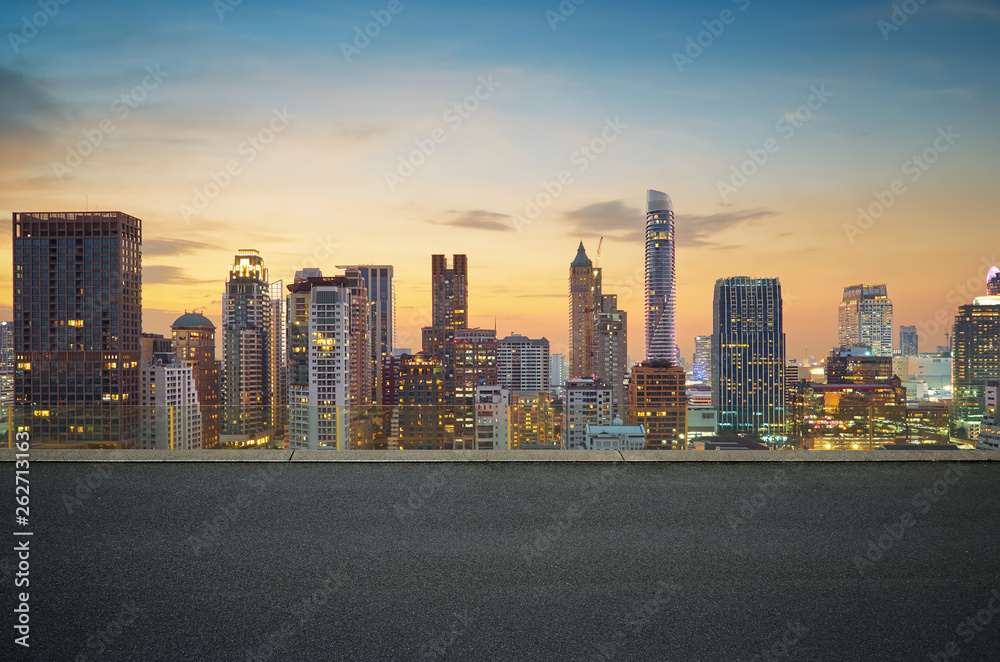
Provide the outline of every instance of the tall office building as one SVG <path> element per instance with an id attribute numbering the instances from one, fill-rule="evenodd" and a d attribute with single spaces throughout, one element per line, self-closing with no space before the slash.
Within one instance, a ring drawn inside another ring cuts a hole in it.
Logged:
<path id="1" fill-rule="evenodd" d="M 646 359 L 661 359 L 680 364 L 675 332 L 676 280 L 674 218 L 671 199 L 666 193 L 648 189 L 645 238 L 645 335 Z"/>
<path id="2" fill-rule="evenodd" d="M 594 376 L 594 338 L 597 307 L 602 295 L 600 271 L 587 256 L 583 243 L 581 241 L 576 256 L 570 266 L 569 289 L 570 293 L 569 310 L 569 377 L 574 378 L 588 378 Z"/>
<path id="3" fill-rule="evenodd" d="M 14 360 L 14 341 L 13 330 L 14 326 L 12 321 L 2 321 L 0 325 L 0 422 L 5 422 L 9 420 L 10 409 L 13 404 Z"/>
<path id="4" fill-rule="evenodd" d="M 781 287 L 777 278 L 752 278 L 743 276 L 716 280 L 713 311 L 712 358 L 712 404 L 717 409 L 720 434 L 725 432 L 763 437 L 784 435 L 786 422 L 785 349 L 785 336 L 783 332 Z"/>
<path id="5" fill-rule="evenodd" d="M 140 366 L 141 388 L 141 435 L 140 448 L 150 450 L 197 450 L 202 448 L 202 412 L 199 404 L 193 362 L 179 361 L 172 350 L 172 341 L 158 334 L 147 334 L 143 333 Z"/>
<path id="6" fill-rule="evenodd" d="M 918 337 L 916 326 L 901 326 L 899 328 L 900 356 L 904 357 L 919 356 Z"/>
<path id="7" fill-rule="evenodd" d="M 625 381 L 628 372 L 627 323 L 627 312 L 617 309 L 617 295 L 602 294 L 599 300 L 595 318 L 594 345 L 594 375 L 612 387 L 613 395 L 613 405 L 616 415 L 625 417 L 627 409 L 627 397 Z"/>
<path id="8" fill-rule="evenodd" d="M 548 391 L 550 384 L 550 365 L 549 342 L 546 338 L 532 339 L 520 334 L 511 334 L 498 342 L 497 356 L 499 384 L 511 391 Z"/>
<path id="9" fill-rule="evenodd" d="M 224 414 L 220 442 L 224 445 L 259 445 L 269 441 L 271 433 L 270 399 L 272 386 L 270 377 L 271 317 L 270 287 L 262 258 L 257 250 L 247 249 L 238 251 L 229 270 L 229 276 L 223 296 L 223 386 Z"/>
<path id="10" fill-rule="evenodd" d="M 987 296 L 1000 296 L 1000 268 L 993 266 L 988 270 L 987 279 Z"/>
<path id="11" fill-rule="evenodd" d="M 1000 377 L 1000 294 L 989 294 L 976 298 L 972 304 L 960 306 L 953 326 L 952 345 L 953 432 L 958 436 L 975 440 L 984 414 L 985 387 L 987 382 Z M 990 272 L 987 283 L 991 284 L 996 281 L 995 266 Z"/>
<path id="12" fill-rule="evenodd" d="M 347 407 L 350 401 L 351 344 L 352 282 L 344 276 L 324 277 L 316 269 L 297 273 L 293 283 L 288 286 L 288 332 L 289 354 L 288 378 L 289 402 L 289 448 L 349 450 L 349 419 Z M 362 351 L 367 359 L 367 346 Z"/>
<path id="13" fill-rule="evenodd" d="M 892 383 L 893 373 L 893 361 L 892 357 L 874 355 L 868 347 L 842 347 L 833 350 L 827 360 L 825 372 L 827 384 L 834 385 L 852 384 L 859 385 L 884 385 Z"/>
<path id="14" fill-rule="evenodd" d="M 495 329 L 466 328 L 455 330 L 455 369 L 455 394 L 453 412 L 455 424 L 455 449 L 472 449 L 476 447 L 475 416 L 476 393 L 478 385 L 497 385 L 497 342 Z"/>
<path id="15" fill-rule="evenodd" d="M 693 360 L 693 366 L 692 375 L 693 381 L 701 383 L 712 383 L 711 358 L 712 338 L 709 334 L 695 337 L 695 350 Z"/>
<path id="16" fill-rule="evenodd" d="M 269 285 L 270 308 L 270 338 L 268 355 L 270 363 L 269 368 L 269 378 L 270 426 L 274 431 L 275 438 L 284 439 L 288 420 L 287 353 L 287 303 L 283 280 L 279 280 Z"/>
<path id="17" fill-rule="evenodd" d="M 13 213 L 14 371 L 14 400 L 20 424 L 30 433 L 34 444 L 57 447 L 102 446 L 128 448 L 137 446 L 140 434 L 139 419 L 141 307 L 141 220 L 118 211 L 37 213 Z"/>
<path id="18" fill-rule="evenodd" d="M 186 313 L 171 324 L 171 350 L 180 361 L 191 366 L 201 412 L 202 448 L 216 448 L 219 442 L 221 417 L 221 381 L 219 368 L 215 358 L 216 344 L 215 337 L 216 327 L 208 318 L 198 313 Z"/>
<path id="19" fill-rule="evenodd" d="M 567 378 L 567 372 L 566 355 L 561 353 L 550 355 L 550 392 L 553 397 L 560 397 L 563 393 L 565 382 Z"/>
<path id="20" fill-rule="evenodd" d="M 383 404 L 382 366 L 385 359 L 392 356 L 395 345 L 395 323 L 394 268 L 390 265 L 349 265 L 336 267 L 345 270 L 345 275 L 350 278 L 355 277 L 364 281 L 369 301 L 369 330 L 373 381 L 371 402 Z"/>
<path id="21" fill-rule="evenodd" d="M 442 255 L 432 255 L 432 326 L 422 329 L 423 351 L 439 360 L 442 368 L 445 398 L 450 404 L 455 399 L 455 330 L 468 327 L 468 264 L 466 255 L 456 254 L 453 258 L 453 266 L 448 269 L 446 256 Z"/>
<path id="22" fill-rule="evenodd" d="M 657 450 L 685 449 L 687 445 L 686 437 L 688 404 L 686 390 L 686 375 L 683 368 L 665 360 L 645 361 L 633 367 L 629 383 L 627 424 L 633 426 L 643 425 L 645 436 L 645 448 Z"/>
<path id="23" fill-rule="evenodd" d="M 866 346 L 871 348 L 874 355 L 891 357 L 893 353 L 893 338 L 892 304 L 888 297 L 885 284 L 859 284 L 844 288 L 843 299 L 839 305 L 838 344 L 842 347 Z"/>
<path id="24" fill-rule="evenodd" d="M 396 376 L 397 384 L 396 398 L 388 444 L 389 449 L 455 449 L 454 406 L 445 391 L 444 368 L 436 357 L 425 354 L 412 355 L 402 355 L 399 359 Z"/>

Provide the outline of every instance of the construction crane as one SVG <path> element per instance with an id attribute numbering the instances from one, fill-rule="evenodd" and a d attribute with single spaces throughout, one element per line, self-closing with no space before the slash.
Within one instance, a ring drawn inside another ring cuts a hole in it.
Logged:
<path id="1" fill-rule="evenodd" d="M 603 242 L 603 235 L 600 238 L 598 247 L 596 253 L 596 257 L 595 266 L 599 266 L 601 251 L 602 246 Z"/>

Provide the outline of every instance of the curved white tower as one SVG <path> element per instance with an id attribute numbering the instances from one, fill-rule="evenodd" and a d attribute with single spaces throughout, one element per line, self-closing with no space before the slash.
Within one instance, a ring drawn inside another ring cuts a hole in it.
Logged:
<path id="1" fill-rule="evenodd" d="M 674 215 L 670 196 L 660 191 L 648 190 L 645 243 L 645 359 L 665 359 L 679 364 L 679 359 L 675 335 L 675 250 Z"/>

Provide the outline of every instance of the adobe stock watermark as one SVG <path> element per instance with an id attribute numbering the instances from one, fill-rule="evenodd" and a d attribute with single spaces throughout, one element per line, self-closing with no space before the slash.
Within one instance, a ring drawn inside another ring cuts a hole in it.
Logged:
<path id="1" fill-rule="evenodd" d="M 888 42 L 890 33 L 899 31 L 903 25 L 907 23 L 910 17 L 916 13 L 928 0 L 903 0 L 903 2 L 891 4 L 891 12 L 888 20 L 884 19 L 880 19 L 876 22 L 876 26 L 879 30 L 883 37 L 884 41 Z"/>
<path id="2" fill-rule="evenodd" d="M 565 22 L 568 18 L 574 14 L 578 6 L 584 4 L 587 0 L 561 0 L 555 11 L 551 10 L 547 10 L 544 15 L 551 29 L 555 31 L 560 23 Z"/>
<path id="3" fill-rule="evenodd" d="M 985 607 L 965 617 L 955 628 L 956 637 L 959 637 L 964 644 L 969 644 L 992 623 L 994 617 L 1000 614 L 1000 592 L 995 588 L 990 592 L 990 597 Z M 947 642 L 940 652 L 928 654 L 928 658 L 933 662 L 947 662 L 963 653 L 956 640 Z"/>
<path id="4" fill-rule="evenodd" d="M 285 109 L 279 110 L 275 108 L 270 119 L 265 126 L 256 133 L 249 135 L 237 145 L 236 153 L 243 158 L 242 164 L 238 159 L 230 159 L 220 171 L 209 171 L 209 181 L 199 187 L 194 188 L 190 204 L 180 203 L 179 212 L 186 223 L 192 218 L 203 211 L 232 183 L 233 178 L 241 174 L 243 165 L 253 162 L 262 151 L 274 140 L 277 135 L 285 130 L 296 116 L 290 113 Z"/>
<path id="5" fill-rule="evenodd" d="M 942 154 L 946 153 L 961 138 L 961 134 L 955 133 L 952 126 L 945 128 L 937 128 L 937 134 L 931 145 L 918 154 L 914 154 L 901 165 L 900 169 L 905 178 L 899 178 L 890 183 L 886 189 L 873 191 L 874 201 L 864 207 L 857 207 L 858 219 L 853 223 L 844 223 L 843 228 L 847 238 L 852 245 L 856 238 L 872 227 L 908 190 L 905 179 L 914 184 L 939 161 Z"/>
<path id="6" fill-rule="evenodd" d="M 347 63 L 351 63 L 353 58 L 358 55 L 371 44 L 373 39 L 377 38 L 390 23 L 394 17 L 403 11 L 404 7 L 400 0 L 390 0 L 384 9 L 371 11 L 370 15 L 374 18 L 363 26 L 354 26 L 354 38 L 351 43 L 342 41 L 339 45 Z"/>
<path id="7" fill-rule="evenodd" d="M 750 497 L 744 497 L 739 500 L 739 506 L 736 512 L 726 512 L 726 518 L 734 533 L 738 533 L 744 527 L 765 508 L 766 504 L 776 496 L 780 490 L 788 485 L 788 476 L 784 469 L 777 471 L 772 479 L 758 482 L 757 488 Z"/>
<path id="8" fill-rule="evenodd" d="M 759 147 L 746 149 L 749 158 L 738 165 L 731 166 L 731 174 L 728 181 L 718 180 L 716 186 L 722 200 L 728 204 L 730 194 L 735 193 L 747 183 L 751 177 L 757 173 L 782 146 L 775 137 L 770 137 Z M 834 94 L 826 88 L 826 83 L 810 87 L 810 93 L 803 104 L 794 110 L 786 113 L 775 123 L 774 130 L 787 141 L 794 137 L 799 129 L 814 116 L 814 113 L 820 110 Z"/>
<path id="9" fill-rule="evenodd" d="M 684 53 L 676 51 L 671 55 L 679 73 L 684 73 L 684 67 L 690 65 L 715 43 L 716 39 L 720 37 L 727 26 L 733 24 L 739 15 L 731 9 L 727 8 L 720 12 L 718 18 L 703 21 L 702 25 L 706 28 L 693 36 L 688 36 Z M 732 4 L 736 5 L 740 11 L 745 11 L 750 5 L 750 0 L 731 0 Z"/>
<path id="10" fill-rule="evenodd" d="M 413 140 L 416 148 L 404 156 L 400 154 L 395 171 L 385 171 L 384 176 L 390 192 L 394 192 L 398 186 L 414 175 L 417 169 L 426 163 L 429 158 L 437 151 L 438 147 L 449 139 L 449 132 L 457 130 L 480 108 L 482 103 L 491 98 L 501 84 L 493 79 L 493 74 L 477 77 L 478 84 L 472 93 L 450 107 L 442 114 L 441 120 L 449 126 L 435 128 L 426 137 Z"/>
<path id="11" fill-rule="evenodd" d="M 982 255 L 980 264 L 975 275 L 969 277 L 964 283 L 960 283 L 948 291 L 945 300 L 951 307 L 939 307 L 932 316 L 914 323 L 921 338 L 931 338 L 936 336 L 944 329 L 949 329 L 954 319 L 951 312 L 954 307 L 972 303 L 973 298 L 985 295 L 986 279 L 991 266 L 999 264 L 997 256 L 994 254 L 991 260 Z"/>
<path id="12" fill-rule="evenodd" d="M 62 6 L 68 4 L 71 0 L 38 0 L 37 6 L 41 9 L 30 16 L 22 16 L 20 30 L 19 32 L 8 32 L 8 39 L 14 54 L 18 54 L 21 47 L 25 45 L 38 34 L 41 29 L 48 25 L 50 20 L 58 14 Z"/>
<path id="13" fill-rule="evenodd" d="M 893 549 L 919 521 L 912 510 L 907 510 L 895 521 L 890 524 L 883 524 L 882 529 L 877 537 L 869 541 L 864 555 L 856 554 L 853 560 L 859 575 L 864 576 L 865 569 L 873 567 Z M 925 515 L 938 503 L 944 499 L 950 491 L 971 468 L 960 463 L 952 463 L 943 475 L 928 487 L 914 494 L 911 503 L 918 512 Z"/>
<path id="14" fill-rule="evenodd" d="M 234 11 L 236 7 L 240 6 L 243 2 L 243 0 L 213 0 L 212 6 L 216 13 L 219 20 L 224 22 L 225 18 L 225 15 Z"/>
<path id="15" fill-rule="evenodd" d="M 809 628 L 803 624 L 798 620 L 787 622 L 780 634 L 778 640 L 768 646 L 763 647 L 758 655 L 756 653 L 750 662 L 761 660 L 768 662 L 789 656 L 794 646 L 799 643 L 804 636 L 809 633 Z"/>
<path id="16" fill-rule="evenodd" d="M 561 170 L 552 181 L 542 181 L 542 191 L 531 197 L 526 198 L 523 213 L 511 215 L 511 224 L 516 231 L 521 231 L 523 227 L 536 221 L 547 208 L 565 192 L 566 188 L 574 184 L 576 175 L 584 172 L 605 153 L 610 145 L 617 141 L 628 126 L 617 115 L 613 120 L 607 117 L 605 125 L 598 136 L 580 146 L 570 154 L 569 161 L 571 166 L 575 166 L 575 172 L 569 168 Z"/>
<path id="17" fill-rule="evenodd" d="M 104 142 L 106 136 L 114 132 L 118 128 L 111 116 L 104 116 L 93 129 L 81 131 L 85 139 L 66 147 L 66 158 L 62 161 L 56 161 L 52 163 L 53 172 L 59 180 L 74 170 Z M 169 77 L 169 73 L 161 70 L 160 65 L 146 67 L 147 74 L 143 77 L 142 82 L 118 97 L 110 105 L 110 111 L 120 121 L 124 120 L 142 103 L 147 99 L 149 93 L 158 88 L 163 79 Z"/>

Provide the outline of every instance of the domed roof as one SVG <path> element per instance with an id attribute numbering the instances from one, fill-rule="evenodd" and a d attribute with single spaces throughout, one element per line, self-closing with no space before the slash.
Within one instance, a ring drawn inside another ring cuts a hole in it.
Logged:
<path id="1" fill-rule="evenodd" d="M 174 327 L 206 327 L 215 328 L 215 325 L 209 319 L 202 315 L 197 313 L 192 312 L 190 313 L 186 313 L 179 317 L 171 326 Z"/>

